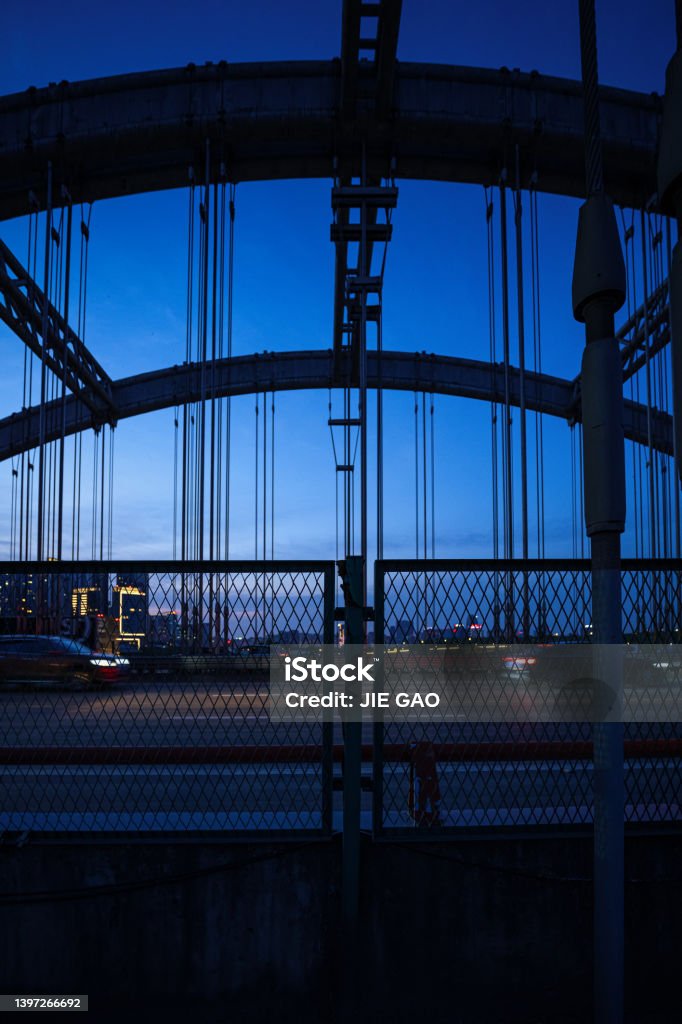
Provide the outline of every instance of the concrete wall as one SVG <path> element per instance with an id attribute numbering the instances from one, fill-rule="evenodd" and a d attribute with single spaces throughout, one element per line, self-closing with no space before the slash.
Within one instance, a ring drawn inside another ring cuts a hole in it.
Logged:
<path id="1" fill-rule="evenodd" d="M 591 1019 L 591 842 L 578 838 L 415 844 L 365 843 L 363 851 L 362 908 L 358 942 L 359 980 L 355 994 L 348 983 L 354 960 L 343 945 L 339 914 L 340 843 L 59 845 L 42 843 L 1 846 L 0 992 L 89 993 L 92 1021 L 136 1019 L 135 1009 L 149 1020 L 339 1022 L 345 992 L 353 1021 L 565 1022 Z M 668 1021 L 678 1004 L 682 889 L 682 836 L 629 838 L 626 851 L 628 996 L 629 1020 Z"/>

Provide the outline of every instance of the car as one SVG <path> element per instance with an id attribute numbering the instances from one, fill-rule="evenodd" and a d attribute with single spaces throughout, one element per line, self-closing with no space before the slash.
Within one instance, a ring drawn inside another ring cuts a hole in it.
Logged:
<path id="1" fill-rule="evenodd" d="M 14 683 L 27 685 L 36 683 L 73 684 L 97 686 L 108 685 L 119 681 L 127 675 L 129 668 L 129 660 L 115 655 L 93 651 L 84 644 L 71 638 L 59 636 L 0 635 L 0 683 Z"/>

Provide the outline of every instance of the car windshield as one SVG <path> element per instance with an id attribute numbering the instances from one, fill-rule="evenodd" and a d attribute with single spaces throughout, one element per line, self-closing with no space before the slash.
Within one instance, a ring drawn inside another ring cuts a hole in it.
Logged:
<path id="1" fill-rule="evenodd" d="M 86 655 L 90 655 L 92 653 L 89 647 L 81 642 L 71 638 L 63 637 L 55 637 L 51 639 L 55 646 L 59 647 L 65 650 L 69 653 Z"/>

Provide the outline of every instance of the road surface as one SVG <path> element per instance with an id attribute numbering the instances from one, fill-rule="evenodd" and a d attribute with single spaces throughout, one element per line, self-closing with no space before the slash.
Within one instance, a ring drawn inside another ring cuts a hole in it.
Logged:
<path id="1" fill-rule="evenodd" d="M 321 725 L 271 723 L 266 708 L 267 682 L 257 680 L 226 686 L 209 678 L 155 681 L 131 680 L 108 691 L 0 691 L 0 830 L 18 831 L 189 831 L 320 829 L 325 798 L 331 802 L 334 828 L 340 826 L 341 792 L 330 793 L 332 766 L 323 769 L 321 755 L 305 762 L 272 761 L 266 754 L 275 745 L 321 747 Z M 454 826 L 585 825 L 591 820 L 592 770 L 590 760 L 495 760 L 438 764 L 441 824 Z M 404 745 L 424 737 L 451 743 L 519 743 L 525 740 L 589 740 L 589 724 L 539 725 L 449 723 L 438 725 L 391 725 L 386 728 L 386 744 Z M 626 771 L 627 815 L 633 821 L 679 821 L 682 817 L 682 767 L 679 757 L 628 761 Z M 383 801 L 385 827 L 415 827 L 410 812 L 410 764 L 388 760 L 384 767 Z M 216 747 L 242 751 L 241 763 L 168 763 L 168 748 L 183 752 Z M 361 824 L 371 828 L 371 765 L 366 763 Z M 642 726 L 639 735 L 680 735 L 679 727 Z M 56 763 L 46 750 L 68 750 L 72 763 Z M 137 754 L 122 755 L 123 748 L 146 752 L 152 763 L 135 763 Z M 78 763 L 94 757 L 110 761 L 120 753 L 126 763 Z M 371 744 L 372 726 L 363 726 L 363 743 Z M 340 725 L 333 726 L 333 743 L 342 743 Z M 24 763 L 8 763 L 22 751 Z M 340 782 L 341 765 L 332 768 Z"/>

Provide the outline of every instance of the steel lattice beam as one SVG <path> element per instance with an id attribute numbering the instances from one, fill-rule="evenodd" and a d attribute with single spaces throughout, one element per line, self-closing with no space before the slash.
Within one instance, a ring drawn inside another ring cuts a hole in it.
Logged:
<path id="1" fill-rule="evenodd" d="M 669 314 L 668 283 L 667 278 L 648 298 L 646 304 L 640 305 L 616 333 L 621 349 L 624 383 L 646 365 L 647 358 L 652 358 L 670 342 L 670 323 Z M 573 381 L 577 397 L 580 391 L 580 378 L 578 374 Z"/>
<path id="2" fill-rule="evenodd" d="M 46 302 L 43 292 L 7 246 L 0 240 L 0 318 L 57 377 L 63 381 L 78 401 L 87 408 L 95 425 L 116 420 L 116 408 L 111 394 L 112 380 L 50 301 Z M 43 337 L 44 313 L 48 336 Z"/>
<path id="3" fill-rule="evenodd" d="M 215 397 L 251 394 L 255 392 L 324 389 L 335 386 L 333 352 L 329 350 L 271 353 L 219 360 L 214 363 L 182 365 L 114 381 L 112 392 L 120 419 L 197 401 L 202 394 L 202 379 L 205 396 L 210 399 L 212 392 L 205 390 L 205 381 L 215 379 Z M 381 387 L 387 390 L 435 393 L 503 403 L 505 390 L 504 367 L 480 361 L 421 353 L 384 352 L 381 361 Z M 525 371 L 525 408 L 572 421 L 580 418 L 575 382 Z M 35 407 L 0 420 L 0 461 L 35 447 L 39 440 L 40 410 Z M 647 443 L 647 414 L 645 405 L 625 401 L 625 437 L 640 443 Z M 668 454 L 672 454 L 672 420 L 668 414 L 652 410 L 653 447 Z M 93 425 L 91 416 L 76 399 L 68 398 L 66 404 L 66 434 L 76 433 Z M 47 441 L 59 438 L 61 430 L 61 415 L 52 416 L 50 403 L 47 408 Z M 519 406 L 520 397 L 518 368 L 510 370 L 510 396 L 512 405 Z M 368 354 L 368 386 L 374 388 L 378 380 L 376 352 Z"/>
<path id="4" fill-rule="evenodd" d="M 360 156 L 367 146 L 368 118 L 374 125 L 382 124 L 392 111 L 396 60 L 402 0 L 381 0 L 371 3 L 360 0 L 344 0 L 342 15 L 340 132 L 343 150 L 355 149 Z M 358 272 L 348 266 L 349 225 L 351 205 L 335 208 L 335 222 L 332 229 L 332 239 L 335 243 L 333 342 L 338 361 L 344 342 L 344 322 L 347 305 L 346 287 L 350 273 Z M 369 274 L 375 241 L 372 230 L 383 231 L 385 226 L 377 225 L 377 216 L 380 205 L 369 204 L 365 211 L 366 230 L 364 236 L 365 252 L 358 256 L 358 267 L 364 264 Z M 379 186 L 382 177 L 369 179 L 364 172 L 364 186 Z M 340 184 L 348 188 L 352 178 L 346 176 L 339 179 Z M 389 176 L 391 160 L 387 160 L 383 176 Z"/>
<path id="5" fill-rule="evenodd" d="M 641 305 L 618 331 L 617 336 L 622 345 L 623 369 L 623 380 L 627 380 L 646 364 L 647 350 L 649 359 L 660 351 L 670 340 L 668 285 L 667 278 L 647 300 L 646 304 Z"/>
<path id="6" fill-rule="evenodd" d="M 402 0 L 379 0 L 375 2 L 364 2 L 360 0 L 344 0 L 342 18 L 341 67 L 342 71 L 341 108 L 344 117 L 354 119 L 360 112 L 357 107 L 360 101 L 364 113 L 372 112 L 381 120 L 389 114 L 392 106 L 397 47 L 402 6 Z"/>

